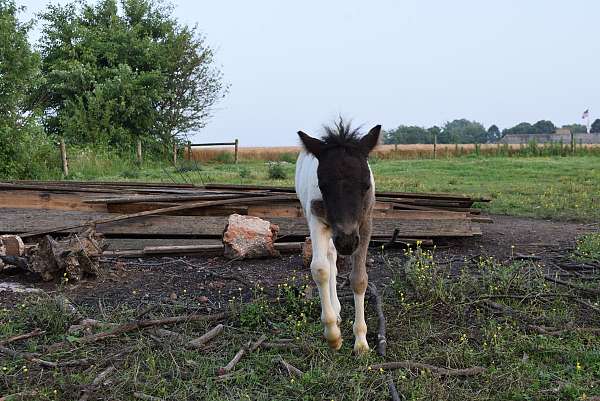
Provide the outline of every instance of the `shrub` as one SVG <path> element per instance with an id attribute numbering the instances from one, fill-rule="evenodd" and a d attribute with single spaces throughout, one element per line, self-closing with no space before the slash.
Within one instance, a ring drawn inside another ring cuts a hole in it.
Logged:
<path id="1" fill-rule="evenodd" d="M 268 177 L 271 179 L 283 179 L 287 178 L 287 175 L 285 170 L 282 164 L 278 162 L 274 162 L 276 163 L 269 163 L 268 166 Z"/>

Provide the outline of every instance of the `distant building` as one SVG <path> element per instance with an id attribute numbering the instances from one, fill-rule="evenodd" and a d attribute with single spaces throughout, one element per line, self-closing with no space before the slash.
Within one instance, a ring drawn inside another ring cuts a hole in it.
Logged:
<path id="1" fill-rule="evenodd" d="M 501 138 L 500 143 L 513 144 L 527 144 L 533 141 L 537 143 L 560 143 L 569 144 L 571 141 L 571 133 L 569 129 L 565 128 L 559 128 L 552 134 L 508 134 Z M 574 138 L 576 143 L 591 144 L 600 144 L 600 134 L 580 133 L 575 133 Z"/>

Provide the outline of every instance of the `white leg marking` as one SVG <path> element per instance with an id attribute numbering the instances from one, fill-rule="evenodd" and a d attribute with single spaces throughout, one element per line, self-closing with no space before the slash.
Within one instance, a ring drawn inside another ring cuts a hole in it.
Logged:
<path id="1" fill-rule="evenodd" d="M 341 305 L 337 295 L 337 252 L 334 245 L 332 240 L 329 241 L 328 258 L 330 266 L 330 277 L 329 279 L 330 295 L 332 306 L 336 315 L 337 322 L 338 326 L 341 322 Z"/>
<path id="2" fill-rule="evenodd" d="M 361 354 L 365 353 L 369 350 L 369 346 L 366 339 L 367 329 L 364 313 L 364 293 L 360 294 L 354 293 L 355 311 L 355 319 L 353 327 L 355 338 L 354 350 L 356 354 Z"/>
<path id="3" fill-rule="evenodd" d="M 322 311 L 321 315 L 321 319 L 324 326 L 324 335 L 328 342 L 330 347 L 337 350 L 341 347 L 342 342 L 340 329 L 337 324 L 337 320 L 335 312 L 331 302 L 331 298 L 329 281 L 330 277 L 330 264 L 328 258 L 328 251 L 330 239 L 330 235 L 327 229 L 319 222 L 312 220 L 309 225 L 310 229 L 313 252 L 311 267 L 312 276 L 318 288 L 320 297 Z"/>

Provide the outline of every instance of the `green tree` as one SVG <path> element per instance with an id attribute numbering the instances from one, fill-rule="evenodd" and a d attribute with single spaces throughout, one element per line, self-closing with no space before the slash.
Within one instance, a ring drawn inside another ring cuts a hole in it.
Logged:
<path id="1" fill-rule="evenodd" d="M 214 67 L 213 53 L 195 28 L 180 25 L 172 16 L 172 9 L 159 0 L 121 0 L 120 12 L 116 0 L 99 0 L 96 4 L 76 2 L 62 6 L 50 5 L 42 16 L 43 26 L 41 43 L 42 65 L 45 80 L 36 95 L 44 104 L 44 122 L 47 132 L 63 135 L 74 143 L 107 145 L 125 147 L 130 145 L 133 138 L 140 137 L 149 142 L 170 142 L 176 135 L 204 127 L 214 105 L 226 92 L 220 71 Z"/>
<path id="2" fill-rule="evenodd" d="M 497 126 L 498 125 L 493 124 L 488 128 L 487 133 L 487 142 L 491 142 L 490 143 L 498 141 L 502 136 L 501 132 Z"/>
<path id="3" fill-rule="evenodd" d="M 465 119 L 457 119 L 446 123 L 442 128 L 442 132 L 440 136 L 440 143 L 483 143 L 487 142 L 487 132 L 482 124 L 478 122 Z"/>
<path id="4" fill-rule="evenodd" d="M 409 126 L 401 125 L 394 130 L 386 132 L 384 135 L 384 143 L 389 144 L 415 144 L 419 143 L 424 144 L 428 144 L 433 143 L 433 138 L 426 128 L 415 126 Z"/>
<path id="5" fill-rule="evenodd" d="M 556 128 L 554 124 L 551 121 L 547 120 L 541 120 L 537 122 L 532 126 L 537 134 L 551 134 L 555 132 Z"/>
<path id="6" fill-rule="evenodd" d="M 600 133 L 600 119 L 596 119 L 592 124 L 590 128 L 591 128 L 590 131 L 592 133 Z"/>
<path id="7" fill-rule="evenodd" d="M 535 134 L 536 130 L 530 123 L 526 122 L 522 122 L 513 127 L 506 129 L 503 130 L 503 135 L 513 134 L 514 135 L 524 135 Z"/>
<path id="8" fill-rule="evenodd" d="M 30 47 L 27 37 L 31 24 L 19 22 L 18 15 L 22 8 L 17 7 L 13 0 L 0 0 L 0 177 L 13 178 L 34 178 L 36 174 L 35 156 L 39 149 L 49 144 L 36 121 L 35 105 L 28 102 L 28 95 L 39 81 L 39 57 Z"/>
<path id="9" fill-rule="evenodd" d="M 572 132 L 570 133 L 587 133 L 587 128 L 585 125 L 574 123 L 575 124 L 571 124 L 563 125 L 562 128 L 568 129 Z"/>

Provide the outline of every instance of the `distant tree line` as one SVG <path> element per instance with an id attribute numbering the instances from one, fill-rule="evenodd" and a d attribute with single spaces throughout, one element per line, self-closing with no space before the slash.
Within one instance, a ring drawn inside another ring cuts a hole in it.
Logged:
<path id="1" fill-rule="evenodd" d="M 221 73 L 215 65 L 212 51 L 197 28 L 179 24 L 173 16 L 173 9 L 163 0 L 78 0 L 62 5 L 49 5 L 38 17 L 42 30 L 40 42 L 35 49 L 28 41 L 28 34 L 33 22 L 23 23 L 17 18 L 22 10 L 13 0 L 0 0 L 0 176 L 15 175 L 22 177 L 28 161 L 23 159 L 33 144 L 49 143 L 61 137 L 74 144 L 115 149 L 129 149 L 137 139 L 160 146 L 170 145 L 185 133 L 204 127 L 216 102 L 228 92 Z"/>
<path id="2" fill-rule="evenodd" d="M 401 125 L 384 133 L 384 144 L 432 144 L 437 135 L 437 143 L 443 144 L 466 143 L 496 143 L 505 135 L 510 134 L 552 134 L 559 128 L 550 120 L 541 120 L 533 124 L 526 122 L 520 123 L 512 127 L 501 130 L 495 125 L 491 125 L 486 129 L 480 122 L 463 119 L 458 119 L 446 123 L 441 127 L 435 126 L 428 128 L 417 126 Z M 588 128 L 584 125 L 575 123 L 561 126 L 569 130 L 573 133 L 586 133 Z M 600 133 L 600 119 L 596 119 L 590 127 L 590 133 Z"/>

